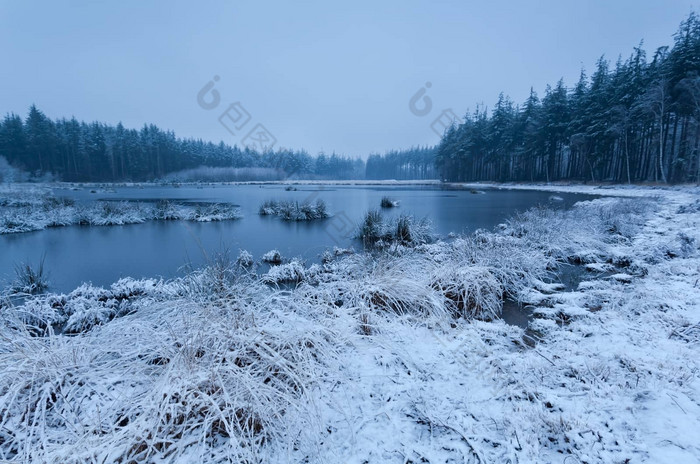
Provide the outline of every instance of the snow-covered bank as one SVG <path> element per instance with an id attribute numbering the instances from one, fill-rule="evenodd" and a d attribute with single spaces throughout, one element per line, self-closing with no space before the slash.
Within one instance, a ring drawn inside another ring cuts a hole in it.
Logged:
<path id="1" fill-rule="evenodd" d="M 155 203 L 145 203 L 121 201 L 97 201 L 84 204 L 76 204 L 73 200 L 54 196 L 49 189 L 30 187 L 10 189 L 4 188 L 0 189 L 0 234 L 19 233 L 71 225 L 113 225 L 136 224 L 152 220 L 187 220 L 201 222 L 207 222 L 238 219 L 242 217 L 237 206 L 219 203 L 199 204 L 180 204 L 168 201 L 162 201 Z"/>
<path id="2" fill-rule="evenodd" d="M 533 210 L 511 219 L 495 232 L 482 231 L 454 240 L 367 254 L 338 254 L 306 269 L 277 267 L 258 276 L 249 263 L 221 261 L 184 279 L 166 282 L 123 280 L 107 290 L 84 286 L 68 295 L 41 295 L 17 307 L 4 302 L 0 332 L 0 363 L 6 367 L 0 377 L 0 459 L 39 462 L 221 462 L 539 462 L 693 462 L 700 459 L 700 383 L 700 210 L 697 190 L 620 189 L 631 199 L 606 198 L 582 203 L 569 211 Z M 527 332 L 496 319 L 505 296 L 530 304 L 536 316 Z M 554 279 L 558 263 L 589 264 L 585 280 L 575 289 L 561 292 Z M 289 270 L 298 284 L 292 289 L 274 286 Z M 53 334 L 53 326 L 75 334 Z"/>

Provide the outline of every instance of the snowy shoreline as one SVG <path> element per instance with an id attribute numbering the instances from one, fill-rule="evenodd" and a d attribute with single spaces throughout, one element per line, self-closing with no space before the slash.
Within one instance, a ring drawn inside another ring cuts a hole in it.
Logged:
<path id="1" fill-rule="evenodd" d="M 168 281 L 123 279 L 107 290 L 84 285 L 67 295 L 39 295 L 16 307 L 6 301 L 0 307 L 0 362 L 7 367 L 0 379 L 0 459 L 66 462 L 129 460 L 184 462 L 248 459 L 253 462 L 444 462 L 450 459 L 460 462 L 691 462 L 700 459 L 697 431 L 700 426 L 700 190 L 689 187 L 664 188 L 471 184 L 459 184 L 465 188 L 504 188 L 604 194 L 607 198 L 583 202 L 570 211 L 531 210 L 507 221 L 499 230 L 375 255 L 338 253 L 320 265 L 290 267 L 296 287 L 277 287 L 281 267 L 258 275 L 250 264 L 221 259 L 185 278 Z M 495 318 L 505 295 L 530 305 L 535 316 L 527 332 Z M 574 289 L 562 292 L 550 279 L 558 262 L 587 263 L 591 274 Z M 55 334 L 51 328 L 60 325 L 73 336 Z M 532 347 L 525 338 L 533 333 L 539 339 Z"/>

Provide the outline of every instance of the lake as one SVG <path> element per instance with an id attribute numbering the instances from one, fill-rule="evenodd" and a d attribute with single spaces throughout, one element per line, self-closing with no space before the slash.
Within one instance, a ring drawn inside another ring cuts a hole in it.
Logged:
<path id="1" fill-rule="evenodd" d="M 490 229 L 516 213 L 538 205 L 567 208 L 578 201 L 596 198 L 589 195 L 557 193 L 554 200 L 552 192 L 487 189 L 478 191 L 445 189 L 438 185 L 295 185 L 296 191 L 288 191 L 281 184 L 165 187 L 159 186 L 109 188 L 105 190 L 85 188 L 77 190 L 57 189 L 54 194 L 83 202 L 103 200 L 152 201 L 168 199 L 184 202 L 223 202 L 239 205 L 244 219 L 210 223 L 182 221 L 158 221 L 122 226 L 72 226 L 27 233 L 0 235 L 0 279 L 5 285 L 14 279 L 15 264 L 24 262 L 36 265 L 44 254 L 51 291 L 68 292 L 85 281 L 105 287 L 122 277 L 158 277 L 171 278 L 184 274 L 186 265 L 201 266 L 216 252 L 228 249 L 234 259 L 240 249 L 248 250 L 257 260 L 270 249 L 278 249 L 285 258 L 300 257 L 308 263 L 319 261 L 324 250 L 335 247 L 362 249 L 362 244 L 351 237 L 355 228 L 369 209 L 378 209 L 382 196 L 388 196 L 400 202 L 399 207 L 381 211 L 384 216 L 407 214 L 431 220 L 435 234 L 444 237 L 451 233 L 470 233 L 479 228 Z M 268 199 L 300 201 L 322 199 L 327 203 L 331 218 L 309 222 L 286 222 L 277 217 L 257 215 L 260 204 Z"/>

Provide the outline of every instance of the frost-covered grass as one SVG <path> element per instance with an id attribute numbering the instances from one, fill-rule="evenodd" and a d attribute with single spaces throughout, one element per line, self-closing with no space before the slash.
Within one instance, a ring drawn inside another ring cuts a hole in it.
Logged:
<path id="1" fill-rule="evenodd" d="M 265 253 L 262 257 L 262 261 L 267 263 L 274 264 L 278 264 L 282 263 L 282 258 L 281 254 L 278 250 L 274 249 Z"/>
<path id="2" fill-rule="evenodd" d="M 380 202 L 380 206 L 383 208 L 391 208 L 398 207 L 399 203 L 398 201 L 392 199 L 392 198 L 385 196 L 383 196 Z"/>
<path id="3" fill-rule="evenodd" d="M 6 189 L 0 190 L 0 234 L 28 232 L 47 228 L 74 225 L 106 226 L 111 225 L 137 224 L 152 220 L 183 220 L 206 222 L 238 219 L 242 217 L 237 207 L 229 204 L 181 204 L 165 200 L 155 203 L 147 203 L 120 201 L 97 201 L 78 205 L 70 199 L 53 196 L 48 190 L 22 188 L 13 190 Z"/>
<path id="4" fill-rule="evenodd" d="M 402 215 L 387 221 L 378 210 L 371 210 L 366 213 L 364 219 L 358 227 L 355 236 L 363 242 L 366 247 L 373 248 L 383 248 L 392 245 L 413 246 L 427 243 L 432 240 L 432 235 L 429 221 L 425 220 L 416 220 L 413 216 L 407 215 Z"/>
<path id="5" fill-rule="evenodd" d="M 263 282 L 271 284 L 296 283 L 301 282 L 306 276 L 307 272 L 303 264 L 299 260 L 293 259 L 289 263 L 281 264 L 271 267 L 269 271 L 262 276 Z"/>
<path id="6" fill-rule="evenodd" d="M 44 270 L 45 256 L 43 256 L 36 267 L 26 263 L 17 264 L 15 267 L 15 280 L 10 291 L 15 294 L 27 294 L 31 295 L 42 292 L 47 289 L 49 285 L 47 277 Z"/>
<path id="7" fill-rule="evenodd" d="M 0 381 L 0 457 L 23 462 L 152 462 L 157 460 L 187 462 L 259 462 L 265 448 L 276 449 L 281 456 L 291 451 L 290 437 L 302 441 L 315 424 L 306 405 L 324 364 L 334 361 L 327 331 L 305 316 L 280 310 L 254 314 L 242 300 L 237 307 L 209 306 L 176 299 L 168 303 L 152 303 L 144 310 L 73 336 L 30 337 L 20 329 L 11 333 L 4 329 L 3 338 L 12 337 L 12 350 L 3 349 L 1 356 L 4 368 Z"/>
<path id="8" fill-rule="evenodd" d="M 367 253 L 329 252 L 321 264 L 307 267 L 294 260 L 257 273 L 251 254 L 213 257 L 208 267 L 173 281 L 123 279 L 107 290 L 85 285 L 66 295 L 40 294 L 15 307 L 6 301 L 0 309 L 0 460 L 32 462 L 697 462 L 700 454 L 697 432 L 700 422 L 700 249 L 700 211 L 678 211 L 698 198 L 690 193 L 667 191 L 658 202 L 606 198 L 582 203 L 568 211 L 530 210 L 492 232 L 482 231 L 449 241 L 387 247 Z M 611 277 L 590 275 L 576 288 L 563 292 L 556 278 L 557 267 L 573 260 L 607 272 Z M 504 297 L 530 303 L 535 316 L 528 331 L 498 320 Z M 541 340 L 533 345 L 524 339 L 535 331 Z"/>
<path id="9" fill-rule="evenodd" d="M 330 216 L 327 210 L 326 204 L 323 200 L 319 199 L 312 203 L 307 202 L 301 203 L 294 201 L 287 201 L 267 200 L 259 207 L 259 215 L 275 215 L 287 221 L 305 221 L 328 218 Z"/>

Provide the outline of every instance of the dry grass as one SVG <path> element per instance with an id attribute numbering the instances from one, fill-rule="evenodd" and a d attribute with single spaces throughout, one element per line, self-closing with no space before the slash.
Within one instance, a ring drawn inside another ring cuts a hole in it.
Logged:
<path id="1" fill-rule="evenodd" d="M 260 449 L 268 442 L 281 444 L 300 434 L 310 424 L 304 398 L 321 364 L 332 359 L 333 349 L 328 346 L 329 334 L 315 326 L 289 323 L 287 316 L 276 311 L 260 312 L 258 306 L 236 307 L 205 306 L 184 300 L 175 300 L 168 303 L 151 305 L 147 312 L 132 314 L 71 337 L 52 335 L 36 337 L 21 329 L 3 328 L 0 334 L 0 361 L 6 367 L 0 379 L 0 459 L 37 462 L 148 462 L 161 459 L 230 460 L 237 462 L 261 462 Z"/>
<path id="2" fill-rule="evenodd" d="M 504 333 L 514 332 L 503 324 L 479 322 L 499 317 L 504 297 L 518 298 L 552 278 L 552 268 L 570 257 L 590 254 L 600 260 L 631 240 L 623 227 L 638 227 L 647 211 L 600 202 L 585 204 L 569 212 L 529 211 L 497 233 L 480 232 L 449 242 L 425 243 L 409 221 L 406 234 L 396 231 L 396 246 L 361 254 L 336 253 L 321 265 L 305 269 L 298 261 L 286 267 L 274 266 L 266 278 L 274 284 L 289 274 L 295 288 L 280 288 L 256 273 L 249 253 L 233 260 L 226 252 L 212 257 L 208 266 L 172 282 L 124 280 L 105 290 L 84 286 L 67 295 L 39 295 L 16 307 L 4 304 L 0 313 L 0 460 L 23 462 L 269 462 L 272 457 L 311 456 L 331 434 L 325 423 L 320 424 L 318 392 L 328 392 L 328 385 L 351 385 L 356 381 L 337 354 L 351 346 L 382 347 L 394 354 L 394 334 L 428 334 L 426 327 L 446 327 L 457 317 L 470 321 L 460 325 L 467 340 L 476 335 L 465 359 L 480 358 L 474 350 L 488 351 L 486 339 L 496 339 L 504 355 L 498 375 L 512 379 L 498 404 L 509 402 L 529 420 L 517 429 L 528 431 L 532 447 L 537 447 L 537 436 L 570 439 L 571 419 L 540 418 L 538 405 L 552 410 L 536 393 L 571 380 L 549 362 L 537 368 L 541 355 L 532 354 L 528 361 L 539 370 L 528 377 L 507 369 L 523 365 Z M 373 371 L 381 383 L 391 377 L 402 390 L 406 381 L 427 382 L 437 372 L 420 369 L 426 347 L 407 346 L 416 364 L 406 376 L 385 363 Z M 698 344 L 697 320 L 675 325 L 668 339 Z M 630 312 L 659 302 L 650 294 L 618 305 Z M 507 439 L 491 442 L 479 441 L 479 451 L 484 457 L 495 448 L 492 443 L 508 444 Z M 436 417 L 422 419 L 437 430 L 450 423 Z M 72 336 L 53 332 L 56 322 L 71 328 Z M 349 349 L 350 353 L 371 359 L 376 353 Z M 617 224 L 619 216 L 629 213 L 628 226 Z M 604 382 L 597 377 L 586 381 L 586 387 Z M 406 384 L 420 392 L 428 383 Z M 480 432 L 491 438 L 497 431 L 485 428 Z M 556 448 L 561 444 L 548 441 L 540 446 Z M 543 385 L 539 374 L 549 376 L 553 380 Z M 490 421 L 477 412 L 481 425 Z M 435 344 L 416 338 L 413 343 Z"/>
<path id="3" fill-rule="evenodd" d="M 32 295 L 45 291 L 50 286 L 44 269 L 45 257 L 43 255 L 39 262 L 38 266 L 34 267 L 29 264 L 23 263 L 15 266 L 15 271 L 16 277 L 11 289 L 13 293 L 18 293 Z"/>
<path id="4" fill-rule="evenodd" d="M 411 246 L 416 246 L 430 242 L 433 239 L 430 222 L 425 219 L 421 220 L 416 220 L 413 216 L 405 215 L 386 221 L 378 210 L 371 210 L 365 214 L 363 221 L 357 228 L 355 237 L 361 240 L 366 248 L 384 248 L 392 245 Z"/>
<path id="5" fill-rule="evenodd" d="M 259 207 L 259 215 L 275 215 L 287 221 L 307 221 L 319 219 L 324 219 L 329 217 L 326 204 L 323 200 L 319 199 L 312 203 L 302 203 L 291 201 L 285 201 L 267 200 Z"/>

